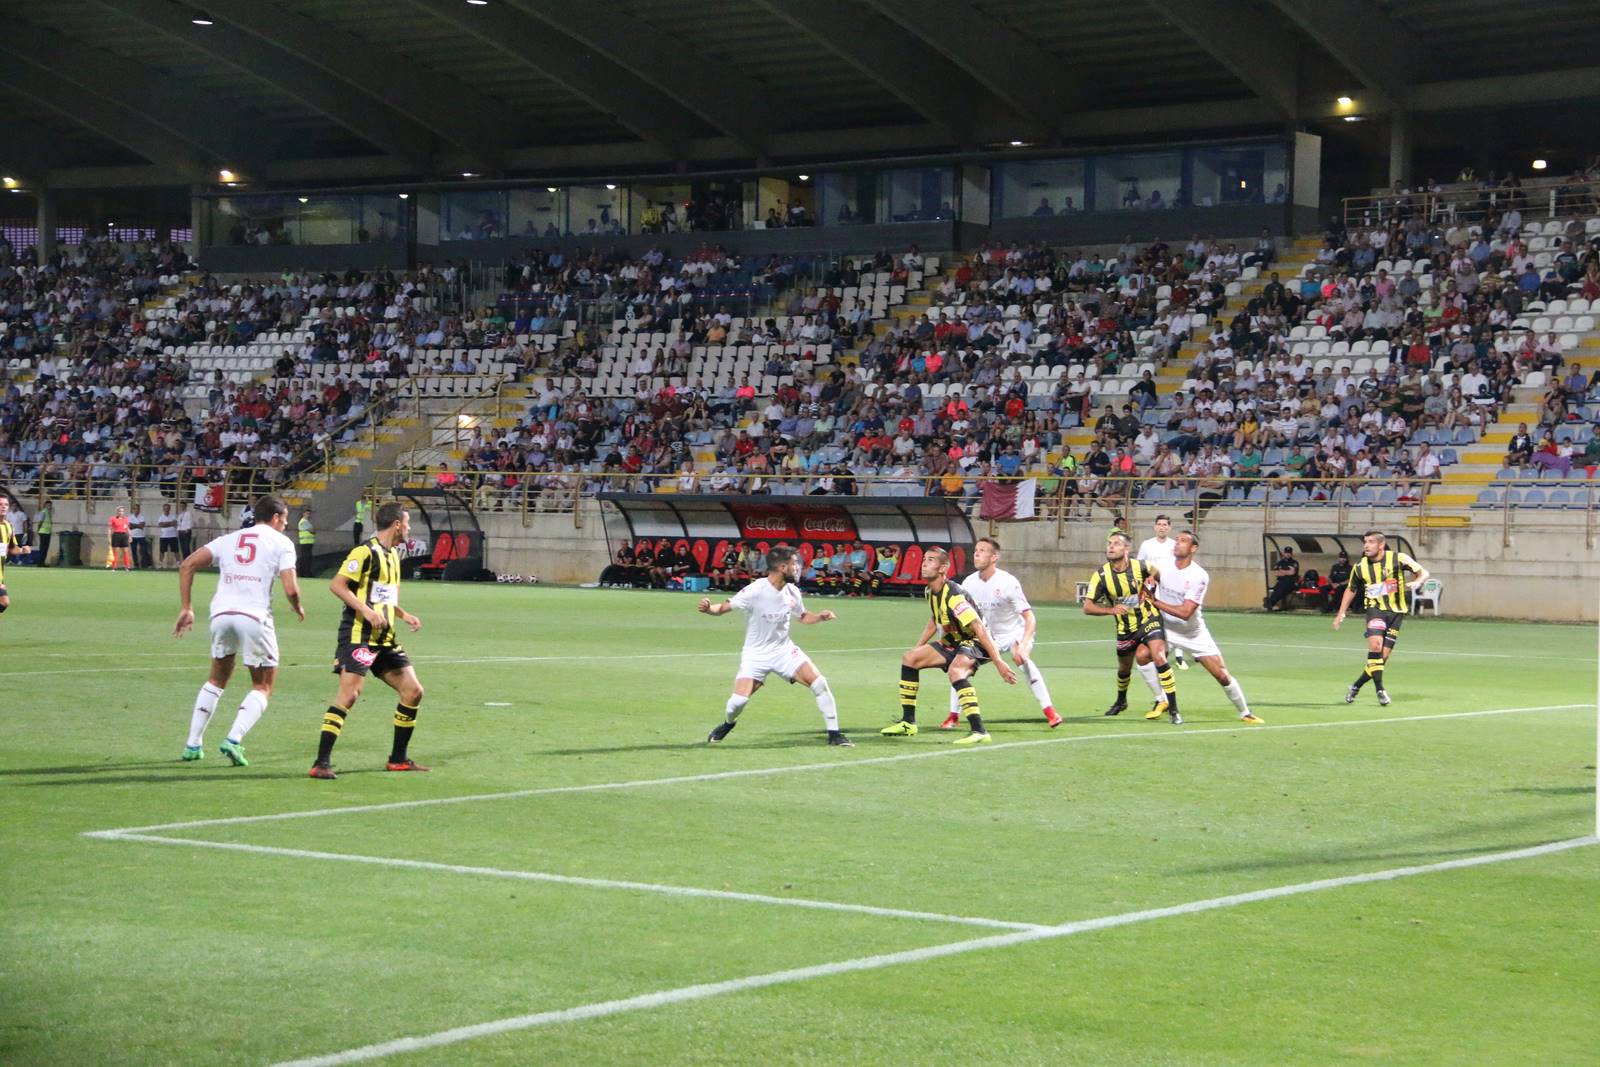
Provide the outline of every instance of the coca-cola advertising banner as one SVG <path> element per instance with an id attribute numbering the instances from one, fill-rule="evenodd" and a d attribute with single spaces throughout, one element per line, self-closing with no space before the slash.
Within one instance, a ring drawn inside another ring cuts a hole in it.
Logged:
<path id="1" fill-rule="evenodd" d="M 699 571 L 711 570 L 727 548 L 742 545 L 762 552 L 782 544 L 796 549 L 806 567 L 817 555 L 832 556 L 862 544 L 874 561 L 893 560 L 893 571 L 885 574 L 889 585 L 918 586 L 924 548 L 936 546 L 951 552 L 953 573 L 963 574 L 969 566 L 974 535 L 968 518 L 954 503 L 938 498 L 912 497 L 735 497 L 682 494 L 604 494 L 608 541 L 636 546 L 647 544 L 657 551 L 665 545 L 688 555 Z"/>

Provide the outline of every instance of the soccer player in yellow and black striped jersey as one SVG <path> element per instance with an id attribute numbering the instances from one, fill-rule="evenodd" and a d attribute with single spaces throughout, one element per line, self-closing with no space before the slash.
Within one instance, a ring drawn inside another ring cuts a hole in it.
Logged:
<path id="1" fill-rule="evenodd" d="M 1363 537 L 1363 557 L 1352 567 L 1349 580 L 1333 623 L 1334 630 L 1338 630 L 1355 596 L 1361 594 L 1366 611 L 1365 633 L 1368 649 L 1364 671 L 1347 690 L 1344 702 L 1352 703 L 1363 685 L 1369 680 L 1373 682 L 1378 703 L 1387 706 L 1391 701 L 1384 684 L 1384 669 L 1397 641 L 1402 622 L 1409 612 L 1413 593 L 1429 576 L 1429 572 L 1409 555 L 1389 548 L 1382 532 L 1370 529 Z"/>
<path id="2" fill-rule="evenodd" d="M 338 696 L 324 714 L 317 758 L 309 773 L 312 778 L 334 779 L 330 756 L 347 716 L 360 695 L 369 670 L 396 691 L 399 699 L 394 719 L 394 740 L 386 771 L 427 771 L 406 754 L 424 691 L 396 634 L 397 619 L 416 632 L 422 621 L 399 606 L 401 556 L 398 547 L 409 533 L 409 514 L 400 504 L 390 501 L 376 508 L 376 534 L 350 551 L 330 584 L 330 590 L 344 605 L 338 633 L 334 671 L 339 677 Z"/>
<path id="3" fill-rule="evenodd" d="M 1154 664 L 1166 704 L 1165 711 L 1174 725 L 1181 724 L 1173 672 L 1166 659 L 1165 631 L 1160 612 L 1152 599 L 1159 572 L 1155 566 L 1130 557 L 1130 538 L 1122 531 L 1114 531 L 1108 536 L 1105 550 L 1106 564 L 1094 572 L 1082 602 L 1084 613 L 1093 616 L 1110 616 L 1116 619 L 1116 648 L 1118 663 L 1116 699 L 1104 714 L 1117 715 L 1127 708 L 1126 694 L 1135 660 L 1141 652 Z M 1159 716 L 1162 705 L 1158 704 L 1150 717 Z"/>
<path id="4" fill-rule="evenodd" d="M 1005 663 L 979 613 L 960 586 L 948 578 L 952 560 L 945 549 L 934 547 L 924 551 L 921 570 L 930 617 L 916 647 L 902 655 L 900 688 L 901 719 L 880 731 L 883 736 L 909 737 L 918 733 L 914 717 L 922 669 L 938 668 L 946 672 L 969 727 L 969 734 L 953 742 L 959 745 L 988 743 L 991 739 L 984 726 L 971 675 L 985 662 L 992 661 L 1005 684 L 1015 684 L 1017 674 Z M 936 632 L 942 633 L 938 642 L 929 643 Z"/>
<path id="5" fill-rule="evenodd" d="M 10 601 L 4 578 L 5 563 L 11 555 L 20 555 L 28 553 L 30 549 L 19 543 L 14 526 L 6 519 L 10 509 L 10 499 L 4 494 L 0 492 L 0 613 L 4 613 L 9 607 Z"/>

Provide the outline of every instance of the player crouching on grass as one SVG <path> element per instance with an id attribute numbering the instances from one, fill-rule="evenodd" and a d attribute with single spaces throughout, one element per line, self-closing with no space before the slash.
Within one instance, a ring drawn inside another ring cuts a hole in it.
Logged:
<path id="1" fill-rule="evenodd" d="M 190 731 L 181 759 L 194 762 L 202 757 L 203 733 L 233 673 L 235 657 L 241 653 L 253 686 L 241 703 L 220 751 L 234 766 L 249 766 L 242 747 L 245 736 L 266 711 L 274 683 L 279 656 L 272 613 L 272 588 L 275 578 L 281 581 L 286 597 L 302 623 L 305 618 L 297 582 L 295 544 L 284 534 L 289 508 L 278 496 L 261 496 L 252 510 L 257 521 L 252 526 L 220 536 L 186 556 L 179 568 L 180 609 L 173 635 L 181 638 L 195 623 L 191 600 L 195 572 L 216 563 L 220 579 L 210 605 L 212 668 L 207 682 L 200 688 L 192 714 Z"/>
<path id="2" fill-rule="evenodd" d="M 992 741 L 983 724 L 977 696 L 971 680 L 973 673 L 985 662 L 992 661 L 1006 685 L 1015 684 L 1016 674 L 1004 661 L 980 615 L 961 586 L 949 580 L 950 556 L 944 549 L 935 547 L 924 551 L 920 575 L 926 583 L 925 596 L 931 615 L 917 646 L 902 656 L 900 687 L 901 719 L 880 731 L 883 736 L 910 737 L 917 733 L 915 716 L 921 669 L 938 668 L 946 672 L 956 695 L 959 709 L 969 723 L 969 734 L 952 742 L 960 746 Z M 943 633 L 938 643 L 928 644 L 937 629 Z"/>
<path id="3" fill-rule="evenodd" d="M 360 695 L 369 670 L 396 691 L 399 699 L 395 712 L 393 745 L 385 770 L 400 772 L 429 770 L 407 757 L 407 750 L 424 690 L 396 636 L 396 619 L 405 622 L 414 633 L 421 629 L 421 620 L 398 606 L 402 556 L 398 547 L 409 534 L 409 514 L 400 504 L 390 501 L 376 508 L 376 535 L 352 549 L 330 583 L 330 590 L 343 604 L 334 669 L 339 678 L 338 697 L 324 714 L 317 758 L 310 771 L 310 778 L 335 779 L 330 757 L 346 717 Z"/>
<path id="4" fill-rule="evenodd" d="M 826 726 L 828 745 L 849 747 L 854 744 L 840 731 L 835 700 L 826 679 L 790 637 L 791 620 L 798 619 L 803 625 L 827 622 L 837 618 L 832 611 L 806 612 L 799 587 L 800 561 L 793 548 L 775 547 L 766 555 L 767 576 L 753 581 L 729 600 L 713 604 L 708 597 L 698 601 L 697 611 L 715 617 L 739 609 L 749 614 L 744 645 L 732 692 L 725 706 L 725 721 L 714 728 L 707 737 L 708 744 L 721 743 L 736 726 L 738 716 L 769 674 L 776 674 L 791 684 L 797 681 L 811 689 Z"/>

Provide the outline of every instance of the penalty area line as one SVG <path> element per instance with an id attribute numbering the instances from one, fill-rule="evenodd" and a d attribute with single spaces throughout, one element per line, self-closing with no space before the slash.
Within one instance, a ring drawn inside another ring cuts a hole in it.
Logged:
<path id="1" fill-rule="evenodd" d="M 1600 839 L 1590 836 L 1514 850 L 1292 884 L 1096 918 L 939 945 L 748 976 L 560 1009 L 511 1017 L 358 1047 L 325 1055 L 282 1061 L 274 1067 L 334 1067 L 447 1046 L 487 1037 L 653 1009 L 722 996 L 848 974 L 913 964 L 980 951 L 1005 948 L 1172 917 L 1183 916 L 1304 894 L 1547 855 L 1596 844 Z"/>
<path id="2" fill-rule="evenodd" d="M 115 839 L 158 832 L 365 813 L 542 796 L 626 790 L 852 768 L 942 758 L 968 758 L 1052 746 L 1119 740 L 1176 740 L 1240 734 L 1263 734 L 1297 730 L 1355 727 L 1560 711 L 1594 707 L 1588 704 L 1564 704 L 1358 719 L 1327 720 L 1318 722 L 1175 729 L 1160 724 L 1147 729 L 1106 734 L 1071 735 L 1005 742 L 968 749 L 944 746 L 937 749 L 821 763 L 807 763 L 656 778 L 547 787 L 255 815 L 213 818 L 82 832 L 81 837 Z"/>

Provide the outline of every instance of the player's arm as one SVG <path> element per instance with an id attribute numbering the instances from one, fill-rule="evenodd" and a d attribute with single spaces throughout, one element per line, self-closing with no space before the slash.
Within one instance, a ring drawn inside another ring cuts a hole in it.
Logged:
<path id="1" fill-rule="evenodd" d="M 1127 607 L 1121 604 L 1107 606 L 1099 602 L 1102 586 L 1100 574 L 1096 572 L 1081 603 L 1082 608 L 1085 614 L 1091 616 L 1120 616 L 1128 613 Z"/>
<path id="2" fill-rule="evenodd" d="M 713 616 L 719 616 L 734 610 L 730 601 L 713 602 L 710 598 L 703 598 L 698 602 L 697 610 L 701 613 Z"/>
<path id="3" fill-rule="evenodd" d="M 797 621 L 803 624 L 812 624 L 833 621 L 837 616 L 830 610 L 825 610 L 821 612 L 814 612 L 806 611 L 797 616 Z"/>
<path id="4" fill-rule="evenodd" d="M 408 625 L 412 632 L 420 631 L 422 626 L 422 622 L 419 617 L 406 611 L 396 603 L 395 608 L 395 615 Z"/>
<path id="5" fill-rule="evenodd" d="M 1404 553 L 1397 553 L 1397 562 L 1404 569 L 1415 574 L 1415 579 L 1408 583 L 1408 588 L 1414 592 L 1430 577 L 1430 573 L 1415 559 Z"/>
<path id="6" fill-rule="evenodd" d="M 1341 598 L 1341 602 L 1332 624 L 1334 630 L 1337 631 L 1346 615 L 1352 601 L 1361 587 L 1359 573 L 1356 569 L 1352 568 L 1351 575 Z"/>
<path id="7" fill-rule="evenodd" d="M 1031 649 L 1036 632 L 1036 615 L 1029 606 L 1018 612 L 1024 623 L 1024 630 L 1020 640 L 1013 645 L 1012 653 L 1014 658 L 1020 662 L 1027 662 L 1031 654 Z"/>
<path id="8" fill-rule="evenodd" d="M 280 581 L 286 598 L 300 621 L 305 621 L 305 613 L 302 602 L 301 593 L 298 583 L 296 570 L 292 567 L 279 572 Z"/>
<path id="9" fill-rule="evenodd" d="M 360 600 L 355 594 L 356 582 L 370 563 L 370 554 L 364 545 L 354 550 L 329 583 L 329 590 L 334 596 L 376 630 L 383 630 L 388 622 L 380 612 Z"/>
<path id="10" fill-rule="evenodd" d="M 179 576 L 180 611 L 175 625 L 174 636 L 180 637 L 193 627 L 194 615 L 192 608 L 192 588 L 195 575 L 199 570 L 210 566 L 213 561 L 213 555 L 208 546 L 201 546 L 180 563 Z"/>
<path id="11" fill-rule="evenodd" d="M 1016 675 L 1013 669 L 1001 659 L 1001 654 L 995 644 L 987 627 L 973 610 L 970 625 L 980 646 L 987 655 L 1006 684 L 1015 684 Z M 969 605 L 967 610 L 972 611 Z"/>
<path id="12" fill-rule="evenodd" d="M 926 623 L 921 635 L 917 643 L 917 647 L 927 644 L 934 635 L 937 628 L 935 622 L 930 618 Z"/>
<path id="13" fill-rule="evenodd" d="M 1152 593 L 1149 597 L 1149 602 L 1165 614 L 1181 620 L 1189 620 L 1200 607 L 1198 603 L 1192 600 L 1186 599 L 1180 604 L 1171 604 L 1160 600 Z"/>

